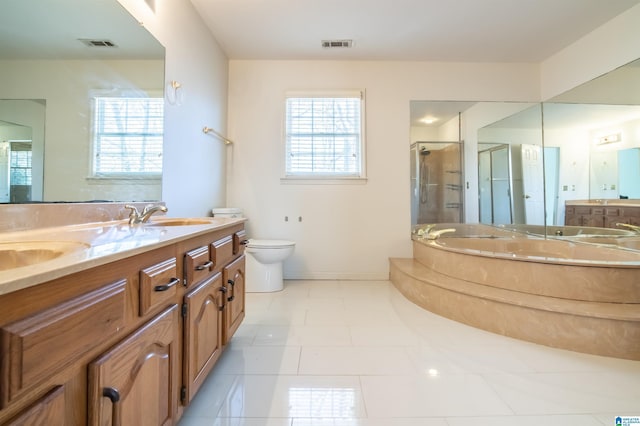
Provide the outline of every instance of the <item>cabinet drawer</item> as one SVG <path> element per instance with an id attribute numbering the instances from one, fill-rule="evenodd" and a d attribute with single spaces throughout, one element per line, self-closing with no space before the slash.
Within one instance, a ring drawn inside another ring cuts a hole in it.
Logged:
<path id="1" fill-rule="evenodd" d="M 619 209 L 617 208 L 606 208 L 605 211 L 605 215 L 608 216 L 618 216 L 619 214 Z"/>
<path id="2" fill-rule="evenodd" d="M 620 213 L 618 213 L 622 216 L 633 217 L 640 217 L 640 207 L 626 207 L 620 209 Z"/>
<path id="3" fill-rule="evenodd" d="M 591 210 L 591 214 L 594 215 L 604 215 L 604 211 L 605 209 L 601 207 L 596 207 L 598 208 L 592 208 Z"/>
<path id="4" fill-rule="evenodd" d="M 68 366 L 85 353 L 95 346 L 96 340 L 102 341 L 116 334 L 125 326 L 125 294 L 126 280 L 123 279 L 100 289 L 45 310 L 37 314 L 2 327 L 2 354 L 1 377 L 2 388 L 1 402 L 3 407 L 26 390 L 45 381 L 52 375 Z"/>
<path id="5" fill-rule="evenodd" d="M 569 214 L 571 215 L 575 214 L 575 207 L 566 207 L 565 210 L 565 214 L 569 215 Z"/>
<path id="6" fill-rule="evenodd" d="M 590 207 L 585 207 L 581 206 L 579 207 L 575 207 L 575 214 L 583 215 L 587 215 L 592 213 Z"/>
<path id="7" fill-rule="evenodd" d="M 162 305 L 168 301 L 172 300 L 177 293 L 177 285 L 180 281 L 177 272 L 177 266 L 176 257 L 167 260 L 144 269 L 140 271 L 140 310 L 139 315 L 143 316 L 157 307 Z"/>
<path id="8" fill-rule="evenodd" d="M 243 229 L 233 234 L 233 256 L 244 254 L 245 245 L 246 245 L 248 241 L 246 237 L 246 233 Z"/>
<path id="9" fill-rule="evenodd" d="M 185 253 L 184 265 L 185 271 L 185 285 L 188 287 L 195 283 L 202 281 L 210 275 L 210 271 L 213 266 L 213 262 L 211 261 L 208 246 L 203 246 Z"/>
<path id="10" fill-rule="evenodd" d="M 211 243 L 211 259 L 213 263 L 213 267 L 216 272 L 221 270 L 221 268 L 227 264 L 234 256 L 233 247 L 233 239 L 231 235 L 230 235 Z"/>

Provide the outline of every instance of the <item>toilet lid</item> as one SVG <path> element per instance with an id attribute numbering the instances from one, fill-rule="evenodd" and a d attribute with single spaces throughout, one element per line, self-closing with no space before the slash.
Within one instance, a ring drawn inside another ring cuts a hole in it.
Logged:
<path id="1" fill-rule="evenodd" d="M 283 240 L 275 240 L 253 239 L 249 239 L 247 246 L 249 248 L 285 248 L 290 247 L 295 245 L 295 242 L 291 241 Z"/>

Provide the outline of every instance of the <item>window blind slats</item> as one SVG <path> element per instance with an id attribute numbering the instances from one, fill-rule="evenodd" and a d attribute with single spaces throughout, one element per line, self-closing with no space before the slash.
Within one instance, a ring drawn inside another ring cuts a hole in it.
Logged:
<path id="1" fill-rule="evenodd" d="M 132 98 L 120 97 L 114 98 L 96 97 L 94 175 L 156 175 L 162 172 L 163 117 L 164 100 L 160 98 Z"/>
<path id="2" fill-rule="evenodd" d="M 359 176 L 361 171 L 361 101 L 359 97 L 291 97 L 287 99 L 286 112 L 286 175 L 294 175 L 327 174 L 332 175 Z"/>

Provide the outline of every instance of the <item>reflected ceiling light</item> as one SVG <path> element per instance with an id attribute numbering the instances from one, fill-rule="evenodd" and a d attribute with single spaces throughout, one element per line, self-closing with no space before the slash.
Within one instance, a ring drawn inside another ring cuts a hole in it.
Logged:
<path id="1" fill-rule="evenodd" d="M 439 375 L 439 371 L 436 369 L 432 368 L 427 370 L 427 374 L 431 377 L 438 377 Z"/>
<path id="2" fill-rule="evenodd" d="M 612 134 L 600 137 L 596 140 L 596 144 L 599 145 L 621 142 L 621 133 L 614 133 L 616 134 Z"/>
<path id="3" fill-rule="evenodd" d="M 432 124 L 438 121 L 438 118 L 430 116 L 429 116 L 419 120 L 422 122 L 426 124 Z"/>

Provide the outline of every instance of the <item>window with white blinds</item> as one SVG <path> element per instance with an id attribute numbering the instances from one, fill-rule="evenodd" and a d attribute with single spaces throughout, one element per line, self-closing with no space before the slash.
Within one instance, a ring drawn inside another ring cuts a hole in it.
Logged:
<path id="1" fill-rule="evenodd" d="M 364 177 L 363 94 L 359 91 L 352 92 L 315 94 L 310 96 L 302 94 L 287 94 L 286 101 L 285 133 L 286 143 L 286 163 L 285 178 L 354 178 Z"/>
<path id="2" fill-rule="evenodd" d="M 96 97 L 94 108 L 94 128 L 93 175 L 97 177 L 107 177 L 111 178 L 124 177 L 158 177 L 162 171 L 163 131 L 164 99 L 148 97 Z"/>

